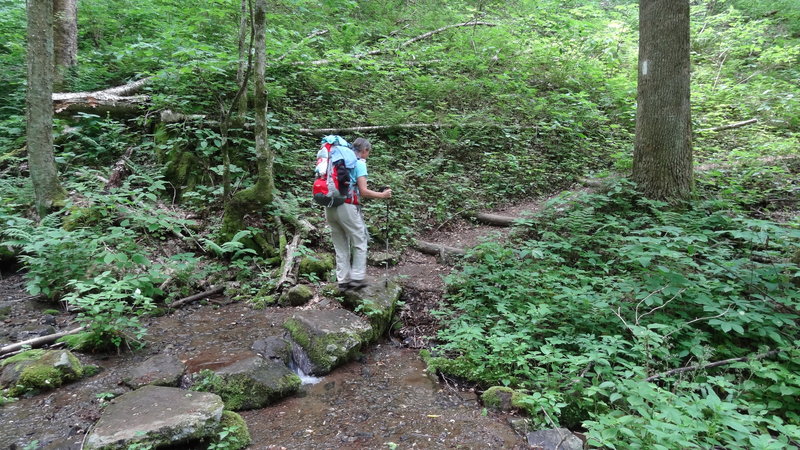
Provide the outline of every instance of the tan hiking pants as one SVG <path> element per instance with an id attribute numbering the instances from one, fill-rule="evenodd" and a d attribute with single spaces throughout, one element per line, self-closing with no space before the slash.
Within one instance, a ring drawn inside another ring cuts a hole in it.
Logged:
<path id="1" fill-rule="evenodd" d="M 364 280 L 366 273 L 366 268 L 368 241 L 366 228 L 358 206 L 346 203 L 334 208 L 325 208 L 326 218 L 331 230 L 331 234 L 336 256 L 336 274 L 338 283 L 346 283 L 350 281 Z"/>

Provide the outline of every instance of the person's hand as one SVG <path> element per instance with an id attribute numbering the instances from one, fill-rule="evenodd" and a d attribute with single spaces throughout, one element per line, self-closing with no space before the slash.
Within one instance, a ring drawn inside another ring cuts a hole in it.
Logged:
<path id="1" fill-rule="evenodd" d="M 392 194 L 392 190 L 391 189 L 387 189 L 383 191 L 382 192 L 382 198 L 386 199 L 391 198 Z"/>

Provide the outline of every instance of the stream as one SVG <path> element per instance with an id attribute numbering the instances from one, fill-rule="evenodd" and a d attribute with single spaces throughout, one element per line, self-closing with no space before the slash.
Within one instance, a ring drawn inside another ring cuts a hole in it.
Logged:
<path id="1" fill-rule="evenodd" d="M 332 373 L 303 386 L 300 393 L 263 409 L 239 412 L 247 422 L 253 441 L 251 449 L 463 448 L 527 448 L 524 438 L 508 425 L 513 415 L 483 410 L 475 393 L 439 382 L 428 374 L 417 350 L 404 347 L 393 337 L 372 346 L 357 360 L 335 369 Z M 189 305 L 168 315 L 145 319 L 148 328 L 147 345 L 143 350 L 99 355 L 78 355 L 84 364 L 93 364 L 103 368 L 100 373 L 66 386 L 0 407 L 0 449 L 80 449 L 86 431 L 95 423 L 108 399 L 130 390 L 121 382 L 129 370 L 155 354 L 163 353 L 175 355 L 187 364 L 187 373 L 221 367 L 248 355 L 252 343 L 261 338 L 283 334 L 282 324 L 295 308 L 270 308 L 255 311 L 243 303 L 226 303 L 222 304 L 209 303 Z M 0 333 L 0 344 L 17 341 L 25 329 L 47 328 L 52 322 L 59 328 L 67 328 L 68 314 L 47 318 L 42 310 L 53 307 L 25 299 L 19 274 L 0 279 L 0 302 L 12 306 Z M 335 301 L 317 299 L 312 308 L 339 308 Z"/>

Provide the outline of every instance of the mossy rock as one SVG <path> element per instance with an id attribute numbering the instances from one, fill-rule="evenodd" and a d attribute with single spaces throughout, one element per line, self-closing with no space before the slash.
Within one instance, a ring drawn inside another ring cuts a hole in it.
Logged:
<path id="1" fill-rule="evenodd" d="M 392 279 L 382 278 L 371 281 L 367 287 L 356 291 L 345 291 L 343 301 L 344 305 L 367 318 L 373 327 L 373 334 L 370 338 L 373 342 L 385 334 L 389 326 L 397 304 L 402 293 L 402 287 Z"/>
<path id="2" fill-rule="evenodd" d="M 517 407 L 518 393 L 512 389 L 504 386 L 493 386 L 486 390 L 481 396 L 481 400 L 487 408 L 503 411 L 510 411 L 518 408 Z"/>
<path id="3" fill-rule="evenodd" d="M 216 371 L 204 370 L 199 373 L 192 390 L 215 393 L 222 398 L 226 408 L 235 411 L 262 408 L 297 392 L 301 384 L 300 378 L 280 362 L 268 361 L 260 357 L 256 356 L 238 362 Z"/>
<path id="4" fill-rule="evenodd" d="M 314 274 L 319 280 L 327 280 L 328 276 L 335 266 L 334 255 L 327 253 L 321 253 L 314 256 L 306 256 L 300 260 L 298 272 L 300 276 Z"/>
<path id="5" fill-rule="evenodd" d="M 284 328 L 288 330 L 291 337 L 303 350 L 304 354 L 300 361 L 296 360 L 301 369 L 306 373 L 317 376 L 326 374 L 336 367 L 355 358 L 374 335 L 373 327 L 368 322 L 349 311 L 342 309 L 312 310 L 298 312 L 284 322 Z"/>
<path id="6" fill-rule="evenodd" d="M 305 304 L 314 297 L 314 291 L 307 285 L 300 284 L 292 287 L 281 295 L 279 302 L 280 305 L 285 306 L 301 306 Z"/>
<path id="7" fill-rule="evenodd" d="M 218 443 L 225 442 L 225 449 L 233 450 L 237 450 L 245 448 L 252 442 L 247 425 L 243 418 L 238 414 L 232 411 L 226 410 L 222 412 L 217 437 L 223 432 L 230 431 L 223 439 L 217 439 Z"/>
<path id="8" fill-rule="evenodd" d="M 434 356 L 427 350 L 420 350 L 420 356 L 426 364 L 428 373 L 432 375 L 439 373 L 445 374 L 459 379 L 474 383 L 478 383 L 482 381 L 473 375 L 473 364 L 460 358 L 452 359 L 438 356 Z"/>
<path id="9" fill-rule="evenodd" d="M 97 224 L 102 221 L 104 217 L 102 212 L 99 208 L 83 207 L 72 207 L 64 218 L 62 224 L 63 229 L 67 231 L 71 231 Z"/>
<path id="10" fill-rule="evenodd" d="M 83 368 L 77 357 L 67 350 L 29 350 L 3 361 L 0 365 L 3 369 L 0 375 L 0 387 L 7 387 L 9 396 L 16 396 L 26 393 L 54 389 L 68 382 L 76 380 L 83 376 Z"/>

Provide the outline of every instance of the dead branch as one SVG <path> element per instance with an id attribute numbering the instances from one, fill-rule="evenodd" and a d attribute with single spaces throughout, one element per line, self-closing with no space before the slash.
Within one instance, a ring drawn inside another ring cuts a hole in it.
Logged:
<path id="1" fill-rule="evenodd" d="M 737 128 L 753 124 L 758 122 L 758 119 L 754 118 L 751 119 L 735 123 L 705 129 L 697 130 L 697 132 L 715 132 L 720 131 Z"/>
<path id="2" fill-rule="evenodd" d="M 295 234 L 291 243 L 286 246 L 285 256 L 283 259 L 281 266 L 281 276 L 278 281 L 276 287 L 276 291 L 280 291 L 286 286 L 296 284 L 296 279 L 294 273 L 295 260 L 297 259 L 297 249 L 299 248 L 302 238 L 303 233 L 302 231 Z"/>
<path id="3" fill-rule="evenodd" d="M 149 96 L 143 95 L 131 95 L 138 91 L 152 79 L 148 77 L 128 84 L 94 92 L 56 93 L 52 94 L 54 109 L 55 114 L 82 112 L 97 114 L 109 113 L 113 115 L 128 115 L 140 113 L 149 101 Z"/>
<path id="4" fill-rule="evenodd" d="M 752 360 L 759 360 L 774 356 L 781 352 L 780 348 L 763 353 L 751 356 L 737 358 L 733 358 L 714 362 L 702 365 L 689 366 L 670 370 L 659 374 L 653 375 L 644 380 L 648 382 L 668 376 L 686 372 L 707 369 L 721 366 L 737 362 L 742 362 Z"/>
<path id="5" fill-rule="evenodd" d="M 176 308 L 185 304 L 198 300 L 206 298 L 224 291 L 224 286 L 219 286 L 208 290 L 176 301 L 168 305 L 169 308 Z"/>
<path id="6" fill-rule="evenodd" d="M 17 343 L 8 345 L 0 348 L 0 355 L 4 355 L 21 350 L 27 346 L 33 348 L 40 347 L 40 346 L 54 342 L 62 337 L 78 333 L 82 331 L 87 327 L 82 326 L 75 329 L 53 334 L 30 339 Z"/>
<path id="7" fill-rule="evenodd" d="M 493 27 L 497 25 L 486 22 L 474 21 L 470 21 L 459 24 L 449 25 L 423 34 L 413 38 L 401 44 L 399 48 L 405 47 L 413 43 L 421 40 L 426 39 L 434 35 L 445 31 L 453 28 L 469 26 L 486 26 Z"/>
<path id="8" fill-rule="evenodd" d="M 340 128 L 317 128 L 319 129 L 302 128 L 296 131 L 305 134 L 320 135 L 329 134 L 359 133 L 397 129 L 440 128 L 441 124 L 437 123 L 431 124 L 411 123 L 409 124 L 383 125 L 373 126 L 348 127 Z"/>
<path id="9" fill-rule="evenodd" d="M 128 163 L 134 149 L 133 145 L 127 149 L 125 153 L 114 165 L 111 173 L 105 186 L 104 190 L 108 191 L 109 189 L 119 187 L 124 179 L 130 172 Z"/>
<path id="10" fill-rule="evenodd" d="M 467 252 L 464 249 L 417 240 L 414 244 L 414 248 L 422 253 L 446 258 L 454 256 L 461 257 Z"/>
<path id="11" fill-rule="evenodd" d="M 494 27 L 496 24 L 478 21 L 471 21 L 462 23 L 450 25 L 424 33 L 408 40 L 399 45 L 396 50 L 380 49 L 372 50 L 362 54 L 351 55 L 352 59 L 361 59 L 368 56 L 374 56 L 387 53 L 390 53 L 405 47 L 411 44 L 425 39 L 453 28 L 469 26 L 485 26 Z M 298 61 L 291 64 L 295 65 L 323 65 L 332 63 L 335 60 L 325 59 L 320 60 L 310 61 Z"/>

